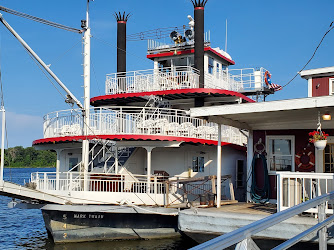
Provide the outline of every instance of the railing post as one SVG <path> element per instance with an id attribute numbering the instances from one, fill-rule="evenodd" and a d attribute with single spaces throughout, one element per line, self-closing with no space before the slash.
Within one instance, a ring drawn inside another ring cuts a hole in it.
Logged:
<path id="1" fill-rule="evenodd" d="M 156 195 L 158 193 L 157 190 L 157 176 L 154 176 L 154 194 Z"/>
<path id="2" fill-rule="evenodd" d="M 282 208 L 283 200 L 283 195 L 282 188 L 283 190 L 282 184 L 282 180 L 281 175 L 279 172 L 277 175 L 277 212 L 280 212 Z"/>
<path id="3" fill-rule="evenodd" d="M 327 248 L 327 241 L 326 237 L 327 227 L 324 227 L 318 231 L 319 243 L 319 250 L 326 250 Z M 323 203 L 318 206 L 318 222 L 320 223 L 324 221 L 326 216 L 325 211 L 325 204 L 327 203 Z"/>
<path id="4" fill-rule="evenodd" d="M 44 190 L 47 190 L 47 175 L 48 174 L 44 173 Z"/>
<path id="5" fill-rule="evenodd" d="M 70 176 L 70 183 L 69 188 L 70 190 L 68 191 L 72 191 L 72 183 L 73 185 L 72 180 L 73 174 L 71 171 Z"/>

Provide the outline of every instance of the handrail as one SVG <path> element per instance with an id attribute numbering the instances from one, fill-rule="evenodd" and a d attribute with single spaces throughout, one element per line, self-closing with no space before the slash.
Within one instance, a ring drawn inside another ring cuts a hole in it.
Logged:
<path id="1" fill-rule="evenodd" d="M 126 134 L 167 136 L 192 138 L 217 141 L 217 133 L 218 129 L 217 124 L 208 122 L 202 119 L 190 117 L 189 113 L 184 110 L 176 110 L 164 108 L 134 107 L 103 107 L 99 108 L 93 108 L 90 113 L 89 128 L 89 134 L 96 135 L 122 135 Z M 76 115 L 71 110 L 51 113 L 44 117 L 44 138 L 71 136 L 78 136 L 82 135 L 82 129 L 83 125 L 82 116 Z M 225 126 L 222 130 L 222 136 L 224 142 L 242 145 L 246 142 L 246 137 L 237 129 L 229 126 Z"/>
<path id="2" fill-rule="evenodd" d="M 223 235 L 215 238 L 197 246 L 191 248 L 192 250 L 209 249 L 224 249 L 240 242 L 248 238 L 249 238 L 255 234 L 264 230 L 281 222 L 301 213 L 309 209 L 334 199 L 334 190 L 333 192 L 319 196 L 315 198 L 295 206 L 262 219 L 254 222 L 229 233 Z"/>

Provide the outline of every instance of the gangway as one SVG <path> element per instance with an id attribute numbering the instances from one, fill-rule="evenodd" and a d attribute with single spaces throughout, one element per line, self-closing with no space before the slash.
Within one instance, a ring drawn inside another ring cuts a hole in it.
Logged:
<path id="1" fill-rule="evenodd" d="M 333 191 L 300 204 L 257 221 L 231 232 L 215 238 L 190 249 L 193 250 L 224 249 L 236 244 L 237 244 L 235 249 L 241 250 L 245 249 L 259 249 L 251 237 L 260 232 L 294 216 L 302 213 L 311 208 L 318 207 L 318 223 L 307 230 L 295 236 L 273 249 L 287 249 L 299 242 L 305 237 L 314 232 L 318 232 L 319 242 L 319 250 L 327 249 L 327 244 L 326 235 L 327 229 L 326 227 L 334 221 L 334 215 L 326 219 L 325 208 L 326 203 L 334 199 L 334 191 Z"/>
<path id="2" fill-rule="evenodd" d="M 13 198 L 15 198 L 28 201 L 36 201 L 34 202 L 39 203 L 46 204 L 44 203 L 61 204 L 67 204 L 68 202 L 67 200 L 61 197 L 50 194 L 45 193 L 41 191 L 26 187 L 13 183 L 5 181 L 3 181 L 1 186 L 0 187 L 0 195 L 7 196 Z"/>

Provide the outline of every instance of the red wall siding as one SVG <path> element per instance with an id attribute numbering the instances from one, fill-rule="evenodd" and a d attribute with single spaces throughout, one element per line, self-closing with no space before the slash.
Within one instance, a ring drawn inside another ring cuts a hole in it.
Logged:
<path id="1" fill-rule="evenodd" d="M 272 130 L 274 131 L 254 131 L 253 137 L 254 141 L 254 146 L 258 142 L 261 137 L 262 142 L 265 146 L 266 140 L 266 135 L 295 135 L 295 153 L 297 154 L 305 148 L 307 148 L 313 152 L 314 155 L 315 150 L 313 144 L 308 142 L 309 137 L 308 133 L 314 129 L 310 129 L 308 130 L 284 130 L 278 131 Z M 276 175 L 270 175 L 271 199 L 276 199 L 277 195 L 277 184 Z M 262 164 L 258 160 L 256 167 L 259 171 L 256 171 L 256 177 L 259 185 L 262 186 L 263 184 L 263 177 Z M 299 169 L 296 165 L 294 169 L 298 172 L 309 172 L 316 171 L 314 167 L 307 170 Z M 330 135 L 334 135 L 334 130 L 327 130 L 324 131 Z"/>
<path id="2" fill-rule="evenodd" d="M 329 79 L 334 77 L 318 77 L 312 79 L 312 96 L 315 97 L 320 96 L 324 96 L 329 95 Z"/>

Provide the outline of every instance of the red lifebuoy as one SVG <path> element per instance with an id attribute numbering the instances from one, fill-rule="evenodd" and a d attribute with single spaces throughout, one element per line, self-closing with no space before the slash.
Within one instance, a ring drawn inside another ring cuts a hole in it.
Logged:
<path id="1" fill-rule="evenodd" d="M 303 150 L 297 154 L 296 153 L 295 160 L 296 166 L 301 169 L 302 169 L 306 170 L 311 168 L 315 166 L 315 159 L 314 154 L 310 151 L 306 151 L 305 149 Z M 304 156 L 309 157 L 308 162 L 303 163 L 301 160 L 301 158 Z"/>
<path id="2" fill-rule="evenodd" d="M 265 71 L 264 78 L 265 82 L 268 87 L 271 85 L 271 75 L 269 71 Z"/>

